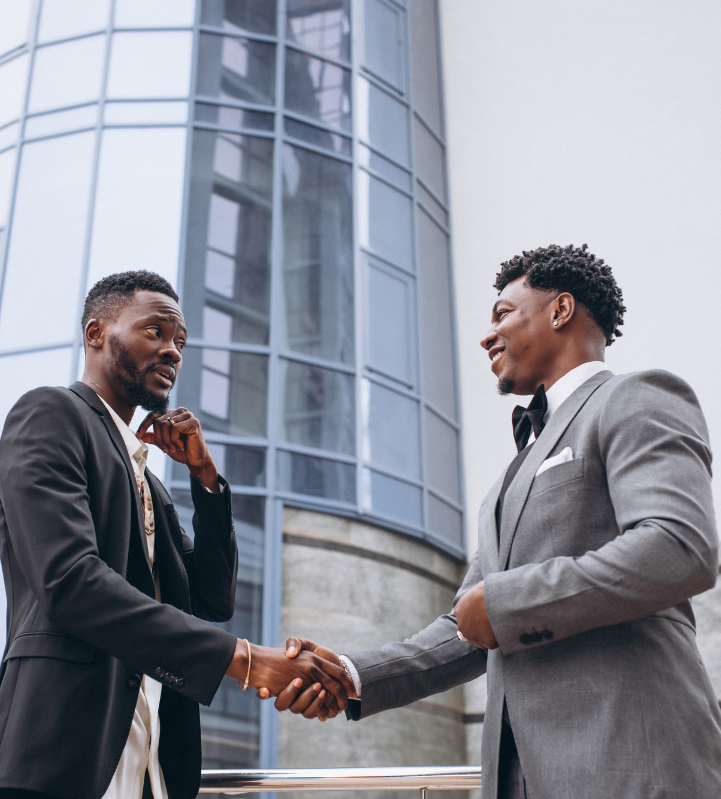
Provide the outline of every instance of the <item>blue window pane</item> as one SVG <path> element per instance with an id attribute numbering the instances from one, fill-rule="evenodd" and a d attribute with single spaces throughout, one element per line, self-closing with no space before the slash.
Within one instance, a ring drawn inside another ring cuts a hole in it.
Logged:
<path id="1" fill-rule="evenodd" d="M 281 451 L 277 454 L 278 474 L 278 486 L 280 490 L 320 497 L 351 503 L 355 503 L 355 469 L 353 465 L 328 459 Z"/>
<path id="2" fill-rule="evenodd" d="M 284 346 L 294 351 L 350 364 L 354 360 L 352 191 L 350 165 L 300 148 L 285 145 L 283 153 L 284 196 L 283 201 L 283 280 L 285 323 L 279 332 Z"/>
<path id="3" fill-rule="evenodd" d="M 387 159 L 371 150 L 362 144 L 358 144 L 358 161 L 361 166 L 365 167 L 369 170 L 377 173 L 386 180 L 402 190 L 410 193 L 411 189 L 411 176 L 406 170 L 402 169 Z"/>
<path id="4" fill-rule="evenodd" d="M 365 379 L 363 383 L 363 431 L 362 442 L 364 459 L 378 466 L 405 476 L 418 479 L 420 474 L 419 429 L 419 410 L 417 402 L 396 392 Z"/>
<path id="5" fill-rule="evenodd" d="M 420 526 L 422 522 L 422 493 L 420 488 L 375 472 L 369 469 L 363 469 L 363 505 L 366 510 L 416 525 Z"/>
<path id="6" fill-rule="evenodd" d="M 409 198 L 382 182 L 361 171 L 359 175 L 359 208 L 361 244 L 388 261 L 409 270 L 413 270 L 412 229 L 412 204 Z"/>
<path id="7" fill-rule="evenodd" d="M 262 104 L 270 104 L 274 103 L 275 83 L 275 45 L 264 42 L 209 34 L 201 34 L 200 39 L 198 61 L 197 94 L 224 99 L 242 100 Z"/>
<path id="8" fill-rule="evenodd" d="M 422 123 L 416 119 L 414 127 L 414 141 L 416 169 L 418 176 L 434 194 L 442 200 L 446 199 L 444 167 L 444 157 L 443 148 Z"/>
<path id="9" fill-rule="evenodd" d="M 403 23 L 403 12 L 384 0 L 365 0 L 365 45 L 364 66 L 398 89 L 403 89 L 403 42 L 404 38 Z"/>
<path id="10" fill-rule="evenodd" d="M 350 0 L 287 0 L 287 39 L 297 43 L 321 55 L 345 61 L 350 61 Z"/>
<path id="11" fill-rule="evenodd" d="M 358 133 L 362 139 L 395 161 L 405 166 L 409 164 L 409 128 L 407 107 L 365 79 L 359 77 L 356 84 L 358 93 Z"/>
<path id="12" fill-rule="evenodd" d="M 278 433 L 281 440 L 295 444 L 352 455 L 355 450 L 354 378 L 350 375 L 306 364 L 281 360 L 280 393 L 281 404 Z"/>
<path id="13" fill-rule="evenodd" d="M 264 487 L 266 480 L 266 453 L 265 448 L 240 446 L 209 442 L 208 448 L 219 473 L 229 484 L 256 487 Z M 173 479 L 186 482 L 188 478 L 188 470 L 184 464 L 173 463 Z"/>
<path id="14" fill-rule="evenodd" d="M 231 129 L 248 128 L 270 131 L 274 128 L 274 114 L 227 106 L 196 103 L 195 110 L 195 120 L 199 122 L 205 122 Z"/>
<path id="15" fill-rule="evenodd" d="M 92 32 L 104 31 L 108 25 L 110 6 L 109 0 L 43 0 L 38 29 L 38 42 L 43 43 L 54 40 L 64 39 Z"/>
<path id="16" fill-rule="evenodd" d="M 351 72 L 329 62 L 318 59 L 301 52 L 288 48 L 286 52 L 285 91 L 285 105 L 289 110 L 317 120 L 327 125 L 351 133 Z"/>
<path id="17" fill-rule="evenodd" d="M 203 0 L 201 14 L 201 24 L 221 28 L 227 31 L 245 31 L 272 35 L 276 34 L 276 0 Z"/>
<path id="18" fill-rule="evenodd" d="M 460 512 L 430 494 L 428 494 L 428 512 L 429 516 L 428 525 L 429 529 L 440 538 L 454 545 L 461 547 L 463 543 L 462 524 L 462 516 Z"/>
<path id="19" fill-rule="evenodd" d="M 458 434 L 456 430 L 432 412 L 427 410 L 425 416 L 425 435 L 427 480 L 429 485 L 454 500 L 459 501 L 460 496 L 459 481 L 459 467 Z"/>
<path id="20" fill-rule="evenodd" d="M 442 135 L 440 70 L 438 46 L 437 13 L 437 0 L 412 0 L 409 5 L 413 84 L 412 88 L 414 107 L 436 132 Z"/>

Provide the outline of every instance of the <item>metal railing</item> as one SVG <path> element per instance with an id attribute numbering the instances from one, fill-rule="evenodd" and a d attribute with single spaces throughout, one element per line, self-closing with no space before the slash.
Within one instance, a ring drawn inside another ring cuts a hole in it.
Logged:
<path id="1" fill-rule="evenodd" d="M 364 790 L 419 790 L 422 799 L 427 799 L 427 790 L 458 790 L 479 789 L 481 785 L 481 767 L 438 767 L 434 768 L 366 768 L 239 770 L 206 770 L 202 771 L 200 793 L 221 793 L 237 795 L 246 793 L 295 791 Z"/>

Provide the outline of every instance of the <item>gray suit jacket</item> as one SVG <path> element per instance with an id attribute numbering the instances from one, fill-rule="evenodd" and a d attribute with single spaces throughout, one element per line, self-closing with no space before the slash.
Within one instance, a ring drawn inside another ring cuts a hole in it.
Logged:
<path id="1" fill-rule="evenodd" d="M 518 472 L 505 497 L 499 550 L 494 512 L 504 475 L 500 477 L 480 506 L 478 550 L 455 601 L 480 580 L 485 580 L 485 605 L 500 648 L 487 653 L 457 639 L 455 617 L 447 614 L 407 641 L 349 655 L 362 679 L 362 702 L 352 704 L 356 719 L 408 703 L 488 673 L 488 697 L 482 745 L 483 799 L 496 798 L 502 711 L 505 697 L 531 799 L 662 799 L 717 799 L 721 794 L 721 711 L 696 646 L 694 620 L 689 598 L 714 586 L 718 565 L 718 542 L 711 496 L 711 459 L 706 424 L 693 390 L 681 379 L 660 370 L 617 376 L 606 370 L 592 377 L 558 408 Z M 542 461 L 571 446 L 575 458 L 535 476 Z"/>

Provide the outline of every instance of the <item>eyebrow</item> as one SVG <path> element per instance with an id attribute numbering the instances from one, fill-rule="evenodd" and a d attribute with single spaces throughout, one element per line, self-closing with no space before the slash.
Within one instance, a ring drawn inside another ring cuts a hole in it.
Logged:
<path id="1" fill-rule="evenodd" d="M 172 324 L 175 320 L 171 317 L 160 315 L 153 315 L 153 319 L 156 321 L 168 322 L 166 323 Z M 187 337 L 187 328 L 181 322 L 180 328 Z"/>

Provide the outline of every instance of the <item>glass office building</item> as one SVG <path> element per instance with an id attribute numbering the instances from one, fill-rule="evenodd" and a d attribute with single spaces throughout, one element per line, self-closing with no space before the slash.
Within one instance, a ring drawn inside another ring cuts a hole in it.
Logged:
<path id="1" fill-rule="evenodd" d="M 358 519 L 418 540 L 459 560 L 465 556 L 443 114 L 436 0 L 0 0 L 0 414 L 2 419 L 20 394 L 37 385 L 70 383 L 83 372 L 80 308 L 90 286 L 109 273 L 141 268 L 158 272 L 177 286 L 190 334 L 174 401 L 199 415 L 219 468 L 232 486 L 241 560 L 236 616 L 226 628 L 253 641 L 277 644 L 280 594 L 281 518 L 284 505 Z M 211 707 L 203 710 L 205 761 L 207 766 L 252 766 L 274 762 L 273 722 L 255 699 L 226 681 Z M 188 530 L 191 512 L 186 469 L 158 460 Z"/>

